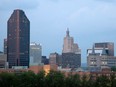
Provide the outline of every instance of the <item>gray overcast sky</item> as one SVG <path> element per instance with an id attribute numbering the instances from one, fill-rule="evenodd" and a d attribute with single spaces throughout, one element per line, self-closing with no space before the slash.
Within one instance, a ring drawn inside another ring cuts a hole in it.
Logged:
<path id="1" fill-rule="evenodd" d="M 31 37 L 31 42 L 34 42 L 41 43 L 43 48 L 43 55 L 49 56 L 47 55 L 52 52 L 57 52 L 61 54 L 62 51 L 63 39 L 65 35 L 66 30 L 67 26 L 70 30 L 70 35 L 74 37 L 75 43 L 78 43 L 79 46 L 82 50 L 82 62 L 86 62 L 86 50 L 87 48 L 91 48 L 93 43 L 98 42 L 114 42 L 116 46 L 116 0 L 0 0 L 0 26 L 1 24 L 0 31 L 0 50 L 3 50 L 3 39 L 6 38 L 7 30 L 7 21 L 14 9 L 20 9 L 24 10 L 31 23 L 31 33 L 30 31 Z"/>

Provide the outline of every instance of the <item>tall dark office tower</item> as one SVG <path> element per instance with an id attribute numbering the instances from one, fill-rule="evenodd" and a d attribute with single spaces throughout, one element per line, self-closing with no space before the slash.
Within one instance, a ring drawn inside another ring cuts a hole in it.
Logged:
<path id="1" fill-rule="evenodd" d="M 7 60 L 9 64 L 9 68 L 11 68 L 17 66 L 25 66 L 29 67 L 29 54 L 30 38 L 30 22 L 26 16 L 24 12 L 24 11 L 17 9 L 18 10 L 14 10 L 14 11 L 9 19 L 7 23 L 7 47 L 8 45 L 7 50 Z"/>

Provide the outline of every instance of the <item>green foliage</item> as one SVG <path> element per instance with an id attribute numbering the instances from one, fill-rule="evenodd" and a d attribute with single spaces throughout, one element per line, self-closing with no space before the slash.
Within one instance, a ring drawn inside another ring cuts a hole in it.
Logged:
<path id="1" fill-rule="evenodd" d="M 96 81 L 95 86 L 98 87 L 111 87 L 111 83 L 109 78 L 108 77 L 108 76 L 103 75 L 99 77 L 96 79 Z"/>
<path id="2" fill-rule="evenodd" d="M 8 73 L 0 73 L 0 87 L 12 87 L 14 83 L 13 84 L 14 78 L 14 74 Z"/>
<path id="3" fill-rule="evenodd" d="M 46 86 L 44 87 L 65 87 L 63 86 L 64 84 L 64 76 L 61 72 L 57 71 L 50 71 L 50 73 L 48 73 L 45 79 L 46 84 L 45 82 Z"/>
<path id="4" fill-rule="evenodd" d="M 70 74 L 69 76 L 65 78 L 65 87 L 80 87 L 81 83 L 80 76 L 76 74 L 74 75 Z"/>
<path id="5" fill-rule="evenodd" d="M 114 72 L 113 75 L 112 73 L 110 77 L 111 87 L 116 87 L 116 76 Z"/>
<path id="6" fill-rule="evenodd" d="M 35 87 L 36 82 L 35 84 L 36 80 L 36 78 L 35 80 L 36 76 L 33 72 L 29 71 L 30 72 L 25 72 L 21 74 L 15 76 L 17 76 L 16 80 L 17 78 L 16 83 L 16 85 L 14 86 L 19 87 Z"/>
<path id="7" fill-rule="evenodd" d="M 40 71 L 36 76 L 36 87 L 45 87 L 45 72 L 44 71 Z"/>
<path id="8" fill-rule="evenodd" d="M 111 71 L 116 71 L 116 66 L 112 67 L 111 66 Z"/>
<path id="9" fill-rule="evenodd" d="M 89 80 L 85 80 L 87 81 L 86 87 L 97 87 L 94 85 L 96 81 L 94 80 L 93 79 L 91 74 L 88 79 Z"/>
<path id="10" fill-rule="evenodd" d="M 66 78 L 64 74 L 58 71 L 50 71 L 46 76 L 44 71 L 41 71 L 37 74 L 32 73 L 34 72 L 28 71 L 28 72 L 20 73 L 21 74 L 5 73 L 0 73 L 0 87 L 116 87 L 116 77 L 115 73 L 113 73 L 109 76 L 105 76 L 105 75 L 100 76 L 93 80 L 91 75 L 90 77 L 89 75 L 89 79 L 87 75 L 79 76 L 78 74 L 72 75 L 74 74 L 69 74 Z"/>

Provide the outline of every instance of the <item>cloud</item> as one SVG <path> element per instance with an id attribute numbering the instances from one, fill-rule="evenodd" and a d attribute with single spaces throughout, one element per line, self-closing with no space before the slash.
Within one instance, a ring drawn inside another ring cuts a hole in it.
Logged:
<path id="1" fill-rule="evenodd" d="M 54 1 L 52 2 L 63 1 L 61 0 L 44 0 L 47 1 Z"/>
<path id="2" fill-rule="evenodd" d="M 116 2 L 116 0 L 94 0 L 97 1 L 108 2 Z"/>
<path id="3" fill-rule="evenodd" d="M 82 7 L 76 11 L 72 13 L 69 17 L 69 21 L 72 23 L 70 23 L 71 25 L 76 27 L 77 26 L 80 28 L 82 28 L 80 31 L 84 32 L 82 31 L 86 28 L 88 28 L 88 32 L 99 31 L 97 32 L 109 30 L 114 30 L 116 27 L 115 22 L 116 24 L 116 12 L 115 10 L 116 6 L 111 4 L 100 4 L 94 7 L 90 7 L 88 6 Z M 82 26 L 83 25 L 85 26 Z"/>
<path id="4" fill-rule="evenodd" d="M 29 9 L 33 9 L 38 7 L 38 0 L 0 0 L 0 10 L 7 10 L 17 8 Z"/>

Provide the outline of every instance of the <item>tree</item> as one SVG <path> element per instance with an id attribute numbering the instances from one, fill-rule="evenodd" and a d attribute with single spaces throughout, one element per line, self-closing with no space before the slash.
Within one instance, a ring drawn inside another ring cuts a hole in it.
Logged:
<path id="1" fill-rule="evenodd" d="M 111 73 L 110 79 L 111 83 L 111 87 L 116 87 L 116 76 L 114 72 L 112 75 Z"/>
<path id="2" fill-rule="evenodd" d="M 81 84 L 80 77 L 78 74 L 72 75 L 73 74 L 69 74 L 69 76 L 65 78 L 65 87 L 80 87 Z"/>
<path id="3" fill-rule="evenodd" d="M 15 74 L 9 73 L 0 73 L 0 87 L 13 87 L 14 75 Z"/>
<path id="4" fill-rule="evenodd" d="M 45 71 L 40 71 L 36 76 L 36 87 L 45 87 Z"/>
<path id="5" fill-rule="evenodd" d="M 86 75 L 83 75 L 81 79 L 81 87 L 86 87 L 87 85 L 87 79 L 88 79 Z"/>
<path id="6" fill-rule="evenodd" d="M 86 87 L 95 87 L 94 82 L 95 84 L 95 80 L 94 80 L 92 75 L 89 75 L 89 76 L 86 83 Z"/>
<path id="7" fill-rule="evenodd" d="M 115 73 L 116 69 L 116 66 L 112 66 L 114 67 L 111 67 L 111 71 L 114 71 Z"/>
<path id="8" fill-rule="evenodd" d="M 25 72 L 15 76 L 17 76 L 15 87 L 37 87 L 35 86 L 36 84 L 36 76 L 33 72 L 30 71 L 26 72 Z"/>
<path id="9" fill-rule="evenodd" d="M 97 77 L 95 84 L 95 87 L 111 87 L 110 79 L 106 76 L 104 75 Z"/>
<path id="10" fill-rule="evenodd" d="M 48 73 L 45 79 L 45 83 L 46 81 L 45 85 L 46 83 L 45 87 L 65 87 L 63 86 L 64 84 L 64 76 L 61 72 L 57 71 L 50 71 L 50 73 Z"/>

